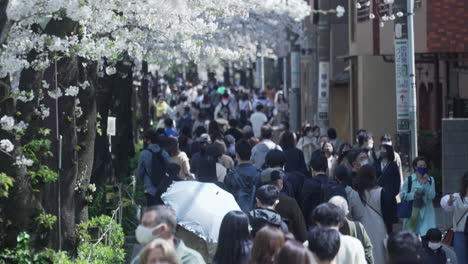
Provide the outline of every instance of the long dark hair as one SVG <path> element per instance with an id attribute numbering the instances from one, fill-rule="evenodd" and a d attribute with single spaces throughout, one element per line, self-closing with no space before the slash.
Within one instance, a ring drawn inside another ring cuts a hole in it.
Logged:
<path id="1" fill-rule="evenodd" d="M 392 146 L 384 144 L 380 146 L 380 148 L 384 148 L 386 150 L 387 154 L 387 158 L 389 162 L 394 162 L 395 158 L 394 150 Z M 380 157 L 380 160 L 382 160 L 382 157 Z"/>
<path id="2" fill-rule="evenodd" d="M 295 148 L 295 138 L 293 133 L 289 131 L 285 131 L 281 136 L 279 143 L 283 150 L 291 149 Z"/>
<path id="3" fill-rule="evenodd" d="M 365 204 L 365 191 L 370 189 L 376 186 L 377 185 L 376 180 L 376 172 L 375 168 L 369 165 L 365 165 L 360 168 L 358 172 L 356 183 L 356 189 L 360 197 L 361 201 Z"/>
<path id="4" fill-rule="evenodd" d="M 346 156 L 349 150 L 353 148 L 352 147 L 349 143 L 344 143 L 340 145 L 338 153 L 339 157 L 338 158 L 338 164 L 341 164 L 342 161 Z M 348 149 L 347 151 L 343 151 L 345 147 L 348 147 Z"/>
<path id="5" fill-rule="evenodd" d="M 249 221 L 248 216 L 244 212 L 238 211 L 230 211 L 223 218 L 220 228 L 217 249 L 213 259 L 213 263 L 220 264 L 238 264 L 244 262 L 250 252 L 246 252 L 246 243 L 250 243 Z"/>
<path id="6" fill-rule="evenodd" d="M 460 195 L 461 200 L 463 201 L 467 194 L 468 182 L 468 172 L 467 170 L 462 178 L 461 186 Z"/>
<path id="7" fill-rule="evenodd" d="M 198 169 L 196 173 L 196 178 L 201 182 L 206 182 L 210 183 L 217 182 L 217 176 L 216 165 L 218 158 L 223 154 L 216 145 L 212 144 L 202 148 L 201 153 L 201 158 L 199 162 Z"/>

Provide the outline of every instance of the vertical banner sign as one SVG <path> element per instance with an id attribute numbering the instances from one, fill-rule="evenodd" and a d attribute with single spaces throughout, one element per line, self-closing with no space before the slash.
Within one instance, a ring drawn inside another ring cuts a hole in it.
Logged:
<path id="1" fill-rule="evenodd" d="M 406 16 L 401 18 L 397 18 L 395 22 L 395 55 L 396 87 L 396 91 L 397 123 L 397 132 L 406 132 L 410 131 L 410 87 L 409 64 L 407 23 Z M 405 10 L 406 2 L 405 0 L 401 0 L 396 8 L 399 8 Z"/>
<path id="2" fill-rule="evenodd" d="M 299 89 L 300 87 L 300 53 L 296 51 L 292 52 L 291 53 L 291 88 L 294 89 Z"/>
<path id="3" fill-rule="evenodd" d="M 318 119 L 321 120 L 328 120 L 329 104 L 329 81 L 330 77 L 329 75 L 330 73 L 329 62 L 320 62 L 319 65 L 319 76 L 318 81 L 319 79 L 318 100 Z"/>

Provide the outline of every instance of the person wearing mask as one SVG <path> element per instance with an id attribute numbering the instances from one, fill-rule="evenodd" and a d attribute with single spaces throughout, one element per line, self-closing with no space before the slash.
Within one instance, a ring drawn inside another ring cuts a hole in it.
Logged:
<path id="1" fill-rule="evenodd" d="M 172 119 L 168 118 L 167 117 L 164 121 L 165 129 L 165 134 L 168 136 L 179 137 L 179 133 L 177 131 L 174 127 L 174 121 Z"/>
<path id="2" fill-rule="evenodd" d="M 295 172 L 299 172 L 304 175 L 308 175 L 308 171 L 303 152 L 296 147 L 295 141 L 295 137 L 293 133 L 289 131 L 285 131 L 281 136 L 279 143 L 286 157 L 286 163 L 284 169 L 285 173 Z"/>
<path id="3" fill-rule="evenodd" d="M 447 264 L 447 258 L 445 252 L 442 248 L 441 242 L 442 238 L 442 233 L 439 229 L 435 228 L 430 228 L 427 232 L 425 236 L 427 243 L 423 243 L 421 255 L 423 263 L 428 264 Z"/>
<path id="4" fill-rule="evenodd" d="M 204 133 L 197 137 L 191 147 L 192 155 L 191 159 L 190 160 L 190 168 L 192 173 L 197 174 L 197 172 L 201 158 L 203 152 L 206 151 L 207 146 L 212 143 L 211 142 L 211 137 L 206 133 Z"/>
<path id="5" fill-rule="evenodd" d="M 319 149 L 320 149 L 320 139 L 319 141 L 320 133 L 320 128 L 317 126 L 312 127 L 308 125 L 307 125 L 303 128 L 302 133 L 302 137 L 298 140 L 297 147 L 300 151 L 301 150 L 304 154 L 305 163 L 308 164 L 310 161 L 313 152 L 314 152 Z"/>
<path id="6" fill-rule="evenodd" d="M 177 138 L 169 136 L 166 140 L 166 144 L 165 148 L 169 155 L 171 160 L 171 163 L 174 163 L 178 165 L 181 169 L 178 176 L 180 180 L 191 180 L 195 179 L 194 175 L 190 172 L 190 162 L 188 157 L 185 152 L 181 151 L 180 152 L 179 145 Z"/>
<path id="7" fill-rule="evenodd" d="M 282 178 L 284 179 L 283 183 L 284 187 L 281 188 L 280 191 L 290 197 L 296 197 L 296 191 L 300 191 L 302 185 L 303 179 L 296 174 L 285 174 L 284 170 L 284 166 L 286 161 L 286 157 L 283 151 L 274 149 L 268 152 L 265 159 L 264 169 L 261 174 L 261 178 L 270 178 L 270 172 L 276 171 L 280 173 Z"/>
<path id="8" fill-rule="evenodd" d="M 258 138 L 261 136 L 261 130 L 262 126 L 268 122 L 268 118 L 267 117 L 264 113 L 264 106 L 261 104 L 260 104 L 255 107 L 256 110 L 257 111 L 250 116 L 250 121 L 252 125 L 253 133 L 254 131 L 254 136 Z"/>
<path id="9" fill-rule="evenodd" d="M 147 264 L 160 263 L 179 264 L 181 263 L 180 259 L 177 255 L 173 243 L 163 239 L 157 239 L 154 240 L 147 245 L 145 247 L 142 251 L 139 263 L 137 264 Z"/>
<path id="10" fill-rule="evenodd" d="M 342 143 L 340 146 L 338 153 L 338 157 L 337 161 L 336 166 L 341 165 L 345 166 L 347 169 L 351 171 L 352 170 L 352 166 L 349 163 L 346 157 L 347 157 L 348 152 L 352 149 L 352 146 L 348 143 Z"/>
<path id="11" fill-rule="evenodd" d="M 421 259 L 420 250 L 421 252 L 421 242 L 417 235 L 407 230 L 404 230 L 391 234 L 387 242 L 388 258 L 388 264 L 422 264 Z"/>
<path id="12" fill-rule="evenodd" d="M 305 218 L 308 223 L 309 221 L 311 212 L 320 204 L 328 201 L 332 196 L 338 195 L 346 197 L 346 192 L 343 186 L 339 185 L 335 181 L 330 179 L 326 174 L 328 166 L 328 163 L 326 158 L 321 151 L 316 151 L 311 158 L 310 165 L 312 169 L 312 177 L 307 178 L 304 183 L 302 190 L 302 196 L 301 207 Z"/>
<path id="13" fill-rule="evenodd" d="M 150 243 L 153 239 L 159 238 L 167 241 L 173 244 L 177 255 L 180 259 L 182 264 L 204 264 L 205 262 L 200 254 L 192 249 L 188 248 L 183 241 L 175 237 L 176 229 L 177 226 L 176 217 L 173 211 L 166 206 L 160 205 L 147 208 L 143 215 L 140 223 L 135 232 L 138 243 L 143 247 Z M 139 253 L 131 262 L 133 264 L 138 264 L 141 256 Z"/>
<path id="14" fill-rule="evenodd" d="M 310 222 L 313 226 L 338 231 L 345 218 L 344 212 L 340 208 L 333 204 L 326 202 L 316 207 L 312 213 L 311 222 Z M 338 252 L 335 260 L 337 264 L 365 264 L 366 260 L 363 246 L 359 240 L 350 236 L 338 233 L 340 242 Z M 310 250 L 315 253 L 314 245 L 325 242 L 323 240 L 317 241 L 311 240 L 309 235 L 308 245 Z"/>
<path id="15" fill-rule="evenodd" d="M 350 173 L 346 167 L 342 165 L 338 165 L 334 172 L 335 176 L 334 177 L 338 184 L 340 184 L 345 189 L 346 197 L 348 202 L 349 214 L 346 216 L 351 220 L 353 220 L 360 217 L 359 212 L 360 212 L 359 207 L 361 206 L 361 202 L 358 193 L 351 187 L 353 186 L 346 184 L 350 182 Z"/>
<path id="16" fill-rule="evenodd" d="M 288 229 L 294 236 L 298 241 L 303 242 L 307 240 L 307 231 L 305 222 L 300 208 L 295 199 L 292 198 L 281 192 L 280 192 L 278 200 L 280 202 L 276 205 L 275 209 L 280 215 L 288 224 Z M 262 185 L 266 184 L 270 184 L 276 187 L 282 192 L 284 184 L 284 172 L 278 169 L 273 169 L 262 172 L 261 181 Z M 273 149 L 268 155 L 275 151 Z"/>
<path id="17" fill-rule="evenodd" d="M 245 113 L 250 114 L 253 110 L 253 108 L 251 100 L 250 101 L 248 93 L 242 93 L 241 97 L 238 104 L 239 104 L 239 109 L 240 111 L 244 111 Z"/>
<path id="18" fill-rule="evenodd" d="M 329 201 L 329 203 L 333 204 L 339 207 L 345 214 L 345 219 L 339 230 L 341 234 L 351 236 L 358 239 L 362 244 L 364 248 L 367 264 L 374 264 L 373 252 L 372 247 L 373 249 L 372 243 L 364 227 L 361 223 L 356 221 L 352 221 L 346 218 L 349 216 L 349 209 L 347 201 L 343 197 L 339 196 L 333 196 Z"/>
<path id="19" fill-rule="evenodd" d="M 275 264 L 288 264 L 292 263 L 297 264 L 311 264 L 313 260 L 313 257 L 310 251 L 300 243 L 296 241 L 292 240 L 288 240 L 281 249 L 278 253 L 276 259 Z"/>
<path id="20" fill-rule="evenodd" d="M 231 119 L 230 118 L 229 123 L 230 128 L 225 132 L 225 136 L 228 135 L 230 135 L 234 137 L 235 138 L 235 142 L 238 142 L 241 138 L 242 140 L 242 133 L 238 128 L 238 121 L 235 119 Z"/>
<path id="21" fill-rule="evenodd" d="M 147 206 L 150 206 L 158 204 L 163 204 L 162 200 L 158 194 L 161 191 L 157 189 L 159 184 L 154 177 L 159 174 L 153 170 L 159 169 L 163 170 L 170 164 L 170 158 L 168 154 L 164 149 L 159 146 L 159 136 L 157 132 L 151 129 L 146 131 L 144 135 L 144 140 L 145 148 L 141 153 L 139 158 L 137 170 L 137 177 L 143 182 L 146 201 Z M 160 168 L 158 168 L 158 164 L 154 164 L 156 157 L 160 160 L 164 161 L 165 165 L 161 164 Z"/>
<path id="22" fill-rule="evenodd" d="M 435 215 L 435 211 L 433 205 L 433 200 L 436 194 L 435 189 L 435 179 L 427 174 L 427 163 L 424 157 L 416 157 L 412 163 L 414 173 L 406 179 L 402 189 L 401 198 L 407 201 L 412 201 L 412 210 L 410 218 L 403 220 L 404 227 L 414 232 L 419 235 L 424 236 L 430 228 L 436 228 Z M 408 186 L 410 181 L 411 181 L 410 187 Z"/>
<path id="23" fill-rule="evenodd" d="M 275 186 L 271 185 L 264 185 L 257 189 L 256 196 L 256 209 L 252 210 L 249 214 L 249 218 L 252 229 L 253 237 L 260 229 L 266 225 L 269 225 L 281 229 L 282 232 L 287 233 L 288 229 L 287 224 L 283 220 L 281 216 L 275 209 L 279 202 L 279 197 L 280 193 L 279 189 Z"/>
<path id="24" fill-rule="evenodd" d="M 283 247 L 285 243 L 285 236 L 283 232 L 279 228 L 267 225 L 258 231 L 255 237 L 249 261 L 246 263 L 251 264 L 273 264 L 276 256 Z"/>
<path id="25" fill-rule="evenodd" d="M 334 172 L 333 170 L 336 165 L 338 157 L 336 154 L 334 146 L 331 142 L 325 142 L 322 147 L 322 151 L 327 159 L 328 163 L 328 176 L 331 178 L 333 178 Z"/>
<path id="26" fill-rule="evenodd" d="M 310 231 L 309 236 L 309 242 L 308 247 L 311 252 L 316 263 L 321 264 L 326 264 L 337 263 L 335 259 L 341 247 L 340 234 L 337 230 L 320 227 L 315 227 Z"/>
<path id="27" fill-rule="evenodd" d="M 329 139 L 329 140 L 333 145 L 334 149 L 336 150 L 340 149 L 340 147 L 342 143 L 340 139 L 338 138 L 336 129 L 334 128 L 329 128 L 327 131 L 327 135 Z"/>
<path id="28" fill-rule="evenodd" d="M 249 221 L 248 217 L 244 212 L 238 211 L 229 211 L 224 217 L 221 223 L 218 242 L 216 252 L 213 259 L 213 264 L 245 264 L 249 258 L 252 247 L 252 243 L 249 228 Z"/>
<path id="29" fill-rule="evenodd" d="M 453 245 L 458 259 L 458 263 L 468 263 L 468 240 L 467 236 L 468 230 L 468 171 L 462 176 L 460 187 L 460 191 L 457 193 L 446 195 L 441 199 L 441 205 L 444 210 L 448 212 L 453 212 L 453 233 L 454 231 Z"/>
<path id="30" fill-rule="evenodd" d="M 377 161 L 377 157 L 374 150 L 374 139 L 372 133 L 368 132 L 367 133 L 361 134 L 359 135 L 358 140 L 359 148 L 365 151 L 368 157 L 369 163 L 370 165 L 374 166 Z"/>
<path id="31" fill-rule="evenodd" d="M 189 106 L 185 106 L 182 113 L 180 116 L 177 121 L 177 127 L 179 131 L 182 131 L 183 129 L 187 129 L 190 131 L 192 131 L 192 129 L 194 122 L 193 118 L 190 112 L 191 112 L 191 110 Z"/>
<path id="32" fill-rule="evenodd" d="M 361 167 L 369 164 L 369 160 L 368 158 L 367 151 L 358 148 L 354 148 L 347 152 L 347 158 L 348 162 L 351 166 L 350 178 L 350 182 L 345 183 L 350 186 L 355 187 L 355 183 L 357 176 L 358 172 Z"/>
<path id="33" fill-rule="evenodd" d="M 397 197 L 400 192 L 401 181 L 401 176 L 400 176 L 398 167 L 394 159 L 394 151 L 392 146 L 388 145 L 380 145 L 380 158 L 376 164 L 377 174 L 377 182 L 380 186 L 384 188 L 391 194 L 396 197 Z"/>
<path id="34" fill-rule="evenodd" d="M 398 152 L 394 151 L 394 155 L 395 159 L 394 160 L 396 163 L 398 167 L 401 179 L 401 184 L 402 186 L 405 179 L 405 177 L 403 173 L 403 168 L 401 160 L 401 158 Z M 381 138 L 381 145 L 389 145 L 393 147 L 395 151 L 395 147 L 393 146 L 392 137 L 390 134 L 384 134 Z"/>
<path id="35" fill-rule="evenodd" d="M 282 152 L 282 148 L 271 140 L 273 134 L 273 130 L 270 126 L 266 125 L 261 127 L 261 135 L 262 141 L 258 144 L 253 147 L 252 152 L 251 161 L 253 165 L 260 169 L 263 167 L 265 161 L 265 157 L 269 151 L 274 149 L 281 150 Z"/>
<path id="36" fill-rule="evenodd" d="M 251 164 L 250 159 L 252 146 L 247 141 L 241 140 L 236 145 L 236 158 L 239 163 L 236 168 L 229 170 L 225 178 L 224 182 L 228 191 L 233 195 L 243 212 L 247 213 L 251 211 L 254 205 L 255 197 L 256 187 L 260 181 L 260 170 Z"/>
<path id="37" fill-rule="evenodd" d="M 201 180 L 199 181 L 214 182 L 218 182 L 218 183 L 223 185 L 224 187 L 224 180 L 227 173 L 227 168 L 220 163 L 220 161 L 223 155 L 223 153 L 222 149 L 219 144 L 213 143 L 206 148 L 206 154 L 204 158 L 208 163 L 207 169 L 211 164 L 213 161 L 215 164 L 216 180 L 212 179 L 211 180 L 207 180 L 206 176 L 211 174 L 212 173 L 208 173 L 205 175 L 200 175 L 201 177 L 205 179 L 206 180 Z"/>
<path id="38" fill-rule="evenodd" d="M 200 112 L 197 117 L 193 124 L 193 129 L 192 133 L 196 134 L 196 130 L 200 127 L 202 127 L 206 130 L 208 127 L 208 120 L 207 122 L 205 113 L 201 112 Z M 206 133 L 205 131 L 204 133 Z"/>
<path id="39" fill-rule="evenodd" d="M 163 95 L 161 94 L 159 95 L 158 96 L 157 101 L 153 101 L 153 104 L 156 110 L 156 119 L 159 120 L 163 118 L 163 116 L 167 114 L 167 110 L 169 109 L 169 105 L 165 100 Z"/>
<path id="40" fill-rule="evenodd" d="M 275 106 L 276 114 L 278 118 L 279 122 L 287 120 L 288 114 L 288 103 L 285 98 L 283 92 L 278 92 L 277 95 L 277 99 L 275 102 Z"/>
<path id="41" fill-rule="evenodd" d="M 264 90 L 262 91 L 261 91 L 259 96 L 254 100 L 254 107 L 255 109 L 258 105 L 262 105 L 267 108 L 266 109 L 266 110 L 268 114 L 273 106 L 272 101 L 268 98 L 265 90 Z"/>
<path id="42" fill-rule="evenodd" d="M 396 213 L 396 203 L 389 202 L 389 200 L 394 202 L 395 198 L 381 187 L 377 185 L 376 173 L 374 167 L 366 165 L 359 169 L 359 170 L 356 182 L 356 189 L 360 199 L 360 204 L 355 201 L 349 201 L 350 203 L 358 204 L 357 212 L 355 216 L 353 216 L 353 220 L 361 222 L 364 226 L 371 240 L 373 247 L 373 254 L 375 263 L 385 263 L 385 249 L 384 242 L 387 236 L 392 230 L 392 225 L 397 222 Z"/>
<path id="43" fill-rule="evenodd" d="M 224 140 L 219 140 L 218 138 L 213 144 L 217 146 L 221 151 L 221 156 L 219 157 L 218 162 L 219 163 L 227 169 L 231 169 L 234 168 L 234 162 L 232 158 L 228 155 L 228 150 L 226 144 Z"/>

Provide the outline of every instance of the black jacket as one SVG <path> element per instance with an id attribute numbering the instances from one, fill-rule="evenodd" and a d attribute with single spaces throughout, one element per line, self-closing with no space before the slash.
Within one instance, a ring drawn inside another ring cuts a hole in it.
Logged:
<path id="1" fill-rule="evenodd" d="M 309 220 L 311 212 L 320 204 L 328 201 L 332 197 L 336 195 L 342 196 L 346 199 L 347 197 L 345 189 L 342 185 L 337 184 L 334 180 L 330 180 L 326 175 L 322 174 L 314 177 L 307 178 L 304 183 L 302 190 L 302 200 L 301 205 L 304 216 L 307 224 L 310 224 Z"/>
<path id="2" fill-rule="evenodd" d="M 424 245 L 421 253 L 422 259 L 424 264 L 444 264 L 447 262 L 447 258 L 445 252 L 441 247 L 435 251 L 431 249 L 426 245 Z"/>
<path id="3" fill-rule="evenodd" d="M 283 219 L 286 219 L 288 226 L 289 231 L 293 234 L 298 241 L 303 242 L 307 240 L 307 231 L 306 226 L 302 212 L 297 202 L 292 198 L 284 194 L 280 194 L 279 198 L 279 202 L 275 209 L 280 214 Z"/>
<path id="4" fill-rule="evenodd" d="M 378 185 L 382 187 L 388 192 L 394 196 L 397 196 L 400 191 L 400 187 L 401 181 L 399 169 L 395 161 L 390 161 L 382 170 L 381 163 L 377 161 L 376 165 L 377 181 Z"/>
<path id="5" fill-rule="evenodd" d="M 285 149 L 283 150 L 286 157 L 286 162 L 284 170 L 286 172 L 294 172 L 296 171 L 301 173 L 305 175 L 307 175 L 308 171 L 305 161 L 303 152 L 297 148 L 293 147 L 295 148 Z"/>
<path id="6" fill-rule="evenodd" d="M 252 236 L 255 237 L 256 232 L 266 225 L 269 225 L 280 228 L 284 233 L 288 233 L 288 227 L 286 222 L 284 221 L 279 213 L 273 210 L 265 208 L 258 208 L 253 210 L 249 213 L 249 217 L 250 223 L 252 227 Z"/>

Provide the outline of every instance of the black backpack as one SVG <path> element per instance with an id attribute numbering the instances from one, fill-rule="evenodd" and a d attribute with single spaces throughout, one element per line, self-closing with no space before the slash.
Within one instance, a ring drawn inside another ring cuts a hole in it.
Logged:
<path id="1" fill-rule="evenodd" d="M 335 181 L 331 180 L 327 177 L 325 181 L 323 182 L 317 179 L 320 183 L 320 202 L 319 204 L 328 202 L 333 196 L 341 196 L 346 199 L 347 199 L 346 191 L 345 191 L 344 187 L 336 183 Z"/>
<path id="2" fill-rule="evenodd" d="M 147 150 L 152 154 L 152 170 L 151 181 L 153 185 L 157 188 L 165 178 L 169 177 L 168 173 L 167 172 L 167 165 L 163 155 L 163 151 L 161 147 L 158 152 L 155 152 L 148 148 Z"/>

